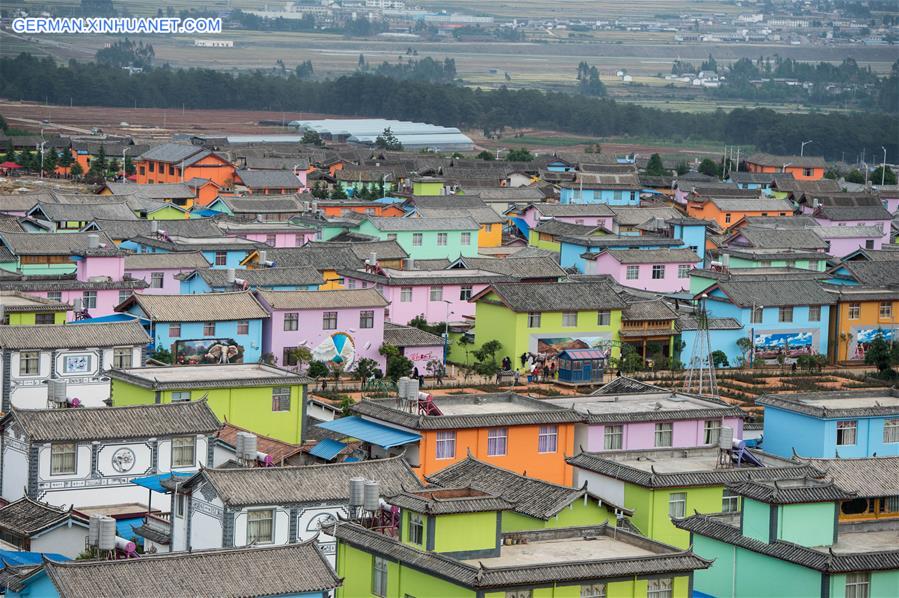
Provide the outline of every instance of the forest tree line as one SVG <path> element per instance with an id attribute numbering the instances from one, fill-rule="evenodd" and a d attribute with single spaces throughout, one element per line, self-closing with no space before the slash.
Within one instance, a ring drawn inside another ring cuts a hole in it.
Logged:
<path id="1" fill-rule="evenodd" d="M 886 147 L 889 155 L 899 155 L 899 120 L 883 112 L 783 114 L 767 109 L 736 109 L 729 112 L 697 113 L 667 111 L 601 98 L 529 89 L 474 89 L 459 85 L 410 80 L 402 81 L 375 74 L 361 72 L 322 81 L 302 80 L 293 73 L 281 78 L 262 72 L 231 73 L 206 69 L 176 69 L 165 66 L 138 73 L 95 63 L 58 64 L 51 59 L 24 54 L 0 60 L 0 95 L 11 99 L 91 106 L 262 110 L 315 112 L 342 115 L 405 119 L 493 132 L 526 127 L 544 128 L 594 137 L 623 136 L 662 138 L 678 141 L 697 139 L 756 146 L 761 151 L 793 155 L 813 131 L 817 152 L 831 159 L 852 158 L 858 152 Z"/>

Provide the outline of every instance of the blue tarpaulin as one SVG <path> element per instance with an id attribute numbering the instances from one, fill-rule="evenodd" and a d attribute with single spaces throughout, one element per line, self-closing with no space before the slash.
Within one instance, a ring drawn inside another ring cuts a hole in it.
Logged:
<path id="1" fill-rule="evenodd" d="M 142 322 L 142 323 L 149 322 L 149 320 L 132 315 L 123 313 L 117 313 L 104 316 L 94 317 L 81 320 L 77 320 L 67 323 L 68 325 L 85 324 L 113 323 L 124 322 L 135 320 Z"/>
<path id="2" fill-rule="evenodd" d="M 0 557 L 7 565 L 15 567 L 17 566 L 38 565 L 42 563 L 42 556 L 54 561 L 67 561 L 71 560 L 70 558 L 56 553 L 24 552 L 5 550 L 0 550 Z"/>
<path id="3" fill-rule="evenodd" d="M 169 479 L 174 475 L 182 481 L 185 481 L 196 472 L 178 472 L 176 473 L 167 473 L 141 477 L 132 479 L 131 482 L 136 485 L 141 486 L 158 493 L 165 493 L 169 491 L 161 485 L 161 481 Z"/>
<path id="4" fill-rule="evenodd" d="M 328 438 L 326 438 L 319 441 L 309 452 L 309 454 L 328 461 L 333 460 L 347 445 L 342 442 Z"/>
<path id="5" fill-rule="evenodd" d="M 389 448 L 419 441 L 422 437 L 418 434 L 366 420 L 358 416 L 350 416 L 341 418 L 328 422 L 317 424 L 317 427 L 344 435 L 371 444 L 385 448 Z"/>

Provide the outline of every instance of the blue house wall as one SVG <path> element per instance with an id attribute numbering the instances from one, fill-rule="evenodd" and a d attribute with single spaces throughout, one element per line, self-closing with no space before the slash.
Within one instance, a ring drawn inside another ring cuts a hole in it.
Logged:
<path id="1" fill-rule="evenodd" d="M 695 225 L 673 224 L 673 234 L 675 238 L 682 240 L 685 246 L 695 251 L 701 260 L 697 267 L 704 268 L 704 262 L 706 242 L 706 226 L 702 225 Z"/>
<path id="2" fill-rule="evenodd" d="M 573 187 L 564 187 L 560 189 L 560 203 L 565 204 L 603 204 L 621 206 L 639 206 L 640 200 L 638 190 L 618 190 L 596 189 Z"/>
<path id="3" fill-rule="evenodd" d="M 814 458 L 834 458 L 838 454 L 840 458 L 861 458 L 877 456 L 899 456 L 899 442 L 884 443 L 884 424 L 887 419 L 896 419 L 899 415 L 891 417 L 844 417 L 836 419 L 826 419 L 769 406 L 765 406 L 764 415 L 764 437 L 763 450 L 787 458 L 793 455 L 793 447 L 800 456 Z M 856 443 L 837 445 L 837 424 L 841 421 L 856 421 Z"/>
<path id="4" fill-rule="evenodd" d="M 242 269 L 241 262 L 249 255 L 250 251 L 246 249 L 230 250 L 218 250 L 226 252 L 226 265 L 215 265 L 216 250 L 201 251 L 204 258 L 210 263 L 212 268 L 231 268 Z M 122 249 L 127 249 L 139 253 L 171 253 L 168 249 L 146 245 L 130 240 L 125 240 L 118 246 Z"/>
<path id="5" fill-rule="evenodd" d="M 28 580 L 21 591 L 15 591 L 7 588 L 5 594 L 6 598 L 58 598 L 60 594 L 50 579 L 45 570 L 41 570 Z"/>

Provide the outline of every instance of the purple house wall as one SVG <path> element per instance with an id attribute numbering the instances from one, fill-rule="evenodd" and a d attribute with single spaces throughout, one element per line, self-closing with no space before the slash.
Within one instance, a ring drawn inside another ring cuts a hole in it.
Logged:
<path id="1" fill-rule="evenodd" d="M 688 249 L 656 250 L 608 250 L 584 260 L 586 275 L 609 275 L 622 285 L 633 288 L 662 293 L 673 293 L 689 289 L 689 271 L 701 261 L 697 255 Z"/>
<path id="2" fill-rule="evenodd" d="M 265 243 L 277 248 L 288 247 L 300 247 L 304 245 L 308 242 L 314 241 L 316 237 L 316 231 L 300 231 L 302 232 L 290 233 L 283 232 L 273 233 L 265 233 L 263 232 L 253 233 L 229 234 L 225 236 L 235 237 L 239 237 L 258 242 Z"/>
<path id="3" fill-rule="evenodd" d="M 622 424 L 622 450 L 650 449 L 655 448 L 655 442 L 656 422 L 631 422 Z M 686 448 L 704 446 L 705 420 L 683 420 L 672 422 L 672 448 Z M 587 431 L 587 445 L 584 450 L 596 452 L 604 451 L 605 425 L 589 425 Z M 734 438 L 742 438 L 743 422 L 738 418 L 725 418 L 722 426 L 734 429 Z"/>

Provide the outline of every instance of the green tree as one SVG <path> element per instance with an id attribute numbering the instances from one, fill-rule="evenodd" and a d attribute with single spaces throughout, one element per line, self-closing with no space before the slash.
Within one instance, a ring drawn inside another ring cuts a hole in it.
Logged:
<path id="1" fill-rule="evenodd" d="M 380 149 L 384 149 L 390 151 L 403 151 L 403 145 L 392 132 L 390 127 L 386 127 L 381 134 L 376 137 L 375 146 Z"/>
<path id="2" fill-rule="evenodd" d="M 126 176 L 130 176 L 136 174 L 136 169 L 133 163 L 131 156 L 126 156 L 124 166 Z"/>
<path id="3" fill-rule="evenodd" d="M 676 171 L 678 175 L 683 175 L 689 173 L 689 168 L 688 164 L 684 161 L 679 161 L 676 165 Z"/>
<path id="4" fill-rule="evenodd" d="M 300 143 L 305 144 L 317 146 L 323 146 L 324 144 L 323 140 L 318 132 L 307 128 L 304 132 Z"/>
<path id="5" fill-rule="evenodd" d="M 743 362 L 746 363 L 746 355 L 751 351 L 752 347 L 752 342 L 750 338 L 746 337 L 742 337 L 737 339 L 736 344 L 742 355 Z"/>
<path id="6" fill-rule="evenodd" d="M 647 164 L 646 170 L 646 174 L 650 176 L 662 176 L 668 174 L 658 153 L 651 154 L 651 156 Z"/>
<path id="7" fill-rule="evenodd" d="M 412 375 L 413 364 L 409 359 L 404 356 L 396 346 L 385 343 L 379 349 L 379 354 L 386 356 L 386 377 L 396 382 L 399 378 Z"/>
<path id="8" fill-rule="evenodd" d="M 74 160 L 69 149 L 63 149 L 61 152 L 57 163 L 59 167 L 67 168 L 71 167 Z"/>
<path id="9" fill-rule="evenodd" d="M 472 335 L 466 334 L 462 334 L 457 340 L 456 342 L 463 350 L 465 354 L 465 365 L 468 366 L 469 364 L 469 357 L 472 345 L 474 344 L 474 339 Z"/>
<path id="10" fill-rule="evenodd" d="M 442 336 L 446 328 L 445 322 L 434 323 L 434 324 L 429 323 L 423 315 L 419 315 L 408 322 L 408 325 L 430 333 L 435 335 Z"/>
<path id="11" fill-rule="evenodd" d="M 299 346 L 292 349 L 289 354 L 290 360 L 295 363 L 297 371 L 302 371 L 304 365 L 312 362 L 313 358 L 311 350 L 306 347 Z"/>
<path id="12" fill-rule="evenodd" d="M 150 355 L 150 359 L 157 361 L 161 363 L 170 364 L 173 362 L 173 356 L 171 352 L 165 349 L 160 347 L 155 349 Z"/>
<path id="13" fill-rule="evenodd" d="M 77 179 L 81 177 L 84 172 L 82 167 L 79 162 L 74 162 L 71 167 L 70 173 L 73 177 Z"/>
<path id="14" fill-rule="evenodd" d="M 502 348 L 502 343 L 497 340 L 492 340 L 485 343 L 478 349 L 472 352 L 477 360 L 473 367 L 476 373 L 488 379 L 496 374 L 501 370 L 495 356 Z"/>
<path id="15" fill-rule="evenodd" d="M 476 157 L 478 159 L 487 161 L 491 161 L 495 160 L 495 156 L 491 151 L 483 150 L 477 154 Z"/>
<path id="16" fill-rule="evenodd" d="M 883 166 L 878 166 L 872 173 L 869 180 L 875 185 L 880 185 L 882 181 L 884 185 L 897 185 L 897 177 L 894 171 L 887 165 L 884 171 Z"/>
<path id="17" fill-rule="evenodd" d="M 719 164 L 713 160 L 709 158 L 704 158 L 699 165 L 698 172 L 710 176 L 719 177 L 720 175 Z"/>
<path id="18" fill-rule="evenodd" d="M 338 183 L 339 184 L 335 184 L 330 194 L 330 199 L 347 199 L 348 197 L 346 192 L 342 186 Z"/>
<path id="19" fill-rule="evenodd" d="M 850 183 L 863 184 L 865 183 L 865 176 L 862 172 L 857 169 L 853 169 L 852 171 L 848 173 L 845 177 L 845 181 Z"/>
<path id="20" fill-rule="evenodd" d="M 376 361 L 370 358 L 363 358 L 358 361 L 354 370 L 354 375 L 356 379 L 360 380 L 364 383 L 375 374 L 378 369 Z"/>
<path id="21" fill-rule="evenodd" d="M 714 350 L 711 355 L 714 367 L 719 368 L 725 368 L 730 366 L 729 361 L 725 352 L 720 350 Z"/>
<path id="22" fill-rule="evenodd" d="M 4 117 L 0 114 L 0 131 L 6 132 L 8 129 L 8 124 Z"/>
<path id="23" fill-rule="evenodd" d="M 318 379 L 327 377 L 329 375 L 330 371 L 328 367 L 324 362 L 317 360 L 310 361 L 306 375 L 312 378 Z"/>
<path id="24" fill-rule="evenodd" d="M 871 342 L 865 354 L 865 365 L 874 365 L 882 375 L 891 371 L 892 357 L 892 349 L 889 343 L 884 338 L 882 334 L 877 334 Z"/>
<path id="25" fill-rule="evenodd" d="M 526 148 L 522 147 L 523 148 L 514 149 L 508 152 L 505 158 L 506 161 L 515 162 L 528 162 L 533 161 L 534 157 Z"/>
<path id="26" fill-rule="evenodd" d="M 297 66 L 295 70 L 296 77 L 302 80 L 307 80 L 312 78 L 314 74 L 313 66 L 311 61 L 307 60 Z"/>

